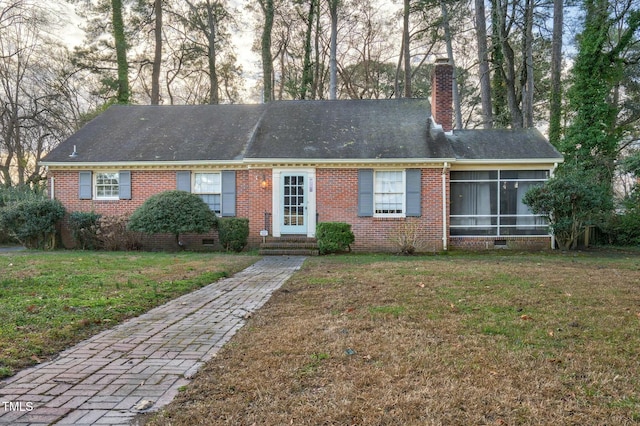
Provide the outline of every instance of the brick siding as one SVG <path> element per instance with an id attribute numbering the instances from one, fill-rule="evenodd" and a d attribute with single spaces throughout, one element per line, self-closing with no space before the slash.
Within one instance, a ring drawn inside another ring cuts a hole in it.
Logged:
<path id="1" fill-rule="evenodd" d="M 391 240 L 400 232 L 400 228 L 408 224 L 416 224 L 419 239 L 424 243 L 423 251 L 435 252 L 443 250 L 442 229 L 442 168 L 422 168 L 422 186 L 421 217 L 392 218 L 358 217 L 358 168 L 317 168 L 316 173 L 316 193 L 317 215 L 319 222 L 345 222 L 351 224 L 355 236 L 354 251 L 365 252 L 397 251 L 397 245 Z M 130 214 L 150 196 L 163 191 L 176 189 L 176 170 L 131 170 L 132 200 L 80 200 L 78 194 L 78 171 L 52 170 L 49 176 L 55 178 L 55 197 L 62 202 L 68 213 L 79 211 L 99 213 L 104 216 Z M 236 171 L 236 217 L 249 218 L 250 229 L 249 247 L 258 247 L 261 241 L 260 230 L 273 228 L 271 223 L 265 223 L 265 213 L 270 219 L 272 210 L 272 169 L 244 169 Z M 204 235 L 182 234 L 181 239 L 190 250 L 220 249 L 217 232 Z M 452 248 L 477 250 L 495 248 L 495 238 L 474 238 L 452 237 L 447 244 Z M 536 249 L 548 248 L 550 244 L 549 237 L 507 237 L 507 248 Z M 144 249 L 165 249 L 172 250 L 176 248 L 174 237 L 170 235 L 156 235 L 144 239 Z M 61 232 L 64 247 L 73 248 L 74 242 L 64 221 Z M 446 191 L 447 211 L 449 208 L 449 177 L 447 173 Z M 204 239 L 216 242 L 213 246 L 203 245 Z M 260 184 L 264 178 L 267 182 L 266 189 Z"/>

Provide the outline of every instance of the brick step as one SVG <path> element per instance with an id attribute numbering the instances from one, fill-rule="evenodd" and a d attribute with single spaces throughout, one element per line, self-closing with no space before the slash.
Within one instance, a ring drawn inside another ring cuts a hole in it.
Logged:
<path id="1" fill-rule="evenodd" d="M 275 249 L 277 248 L 269 249 L 265 249 L 261 248 L 259 251 L 259 254 L 265 256 L 279 256 L 283 255 L 294 256 L 319 256 L 319 249 Z"/>
<path id="2" fill-rule="evenodd" d="M 259 252 L 262 255 L 290 255 L 311 256 L 315 256 L 319 255 L 319 252 L 316 239 L 298 236 L 285 236 L 281 237 L 269 237 L 261 244 Z"/>

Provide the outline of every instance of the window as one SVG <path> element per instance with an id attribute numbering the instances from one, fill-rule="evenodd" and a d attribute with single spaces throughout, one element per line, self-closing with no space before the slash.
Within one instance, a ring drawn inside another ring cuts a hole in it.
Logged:
<path id="1" fill-rule="evenodd" d="M 100 172 L 95 174 L 95 199 L 119 199 L 120 191 L 120 177 L 118 172 Z"/>
<path id="2" fill-rule="evenodd" d="M 220 173 L 194 173 L 193 193 L 198 194 L 209 207 L 213 211 L 218 215 L 220 215 L 222 210 L 221 206 L 222 196 L 222 182 Z"/>
<path id="3" fill-rule="evenodd" d="M 497 236 L 520 235 L 548 235 L 548 229 L 546 221 L 543 217 L 533 214 L 522 201 L 524 194 L 533 186 L 541 184 L 549 178 L 549 172 L 545 170 L 520 170 L 516 171 L 465 171 L 451 172 L 451 236 Z"/>
<path id="4" fill-rule="evenodd" d="M 374 185 L 374 214 L 377 216 L 400 216 L 404 215 L 405 209 L 405 194 L 404 171 L 376 171 Z"/>

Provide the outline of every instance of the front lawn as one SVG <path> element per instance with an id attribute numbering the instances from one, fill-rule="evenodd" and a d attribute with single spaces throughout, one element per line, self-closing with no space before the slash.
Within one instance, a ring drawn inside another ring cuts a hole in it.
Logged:
<path id="1" fill-rule="evenodd" d="M 239 271 L 257 260 L 257 257 L 220 254 L 190 253 L 169 254 L 165 253 L 65 251 L 53 252 L 26 252 L 0 253 L 0 377 L 11 375 L 17 370 L 45 360 L 67 347 L 128 318 L 139 315 L 169 300 Z"/>
<path id="2" fill-rule="evenodd" d="M 640 258 L 635 254 L 553 254 L 543 255 L 494 253 L 478 255 L 463 254 L 427 257 L 360 256 L 356 255 L 309 258 L 300 272 L 293 276 L 203 370 L 169 407 L 149 421 L 155 425 L 232 424 L 449 425 L 626 425 L 640 423 Z"/>

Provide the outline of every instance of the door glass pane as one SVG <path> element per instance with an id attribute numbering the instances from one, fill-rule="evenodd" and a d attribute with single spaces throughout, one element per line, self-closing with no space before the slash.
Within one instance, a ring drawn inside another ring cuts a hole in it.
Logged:
<path id="1" fill-rule="evenodd" d="M 283 194 L 283 224 L 286 226 L 304 226 L 304 221 L 305 211 L 304 186 L 305 176 L 285 176 L 283 181 L 284 183 Z"/>

